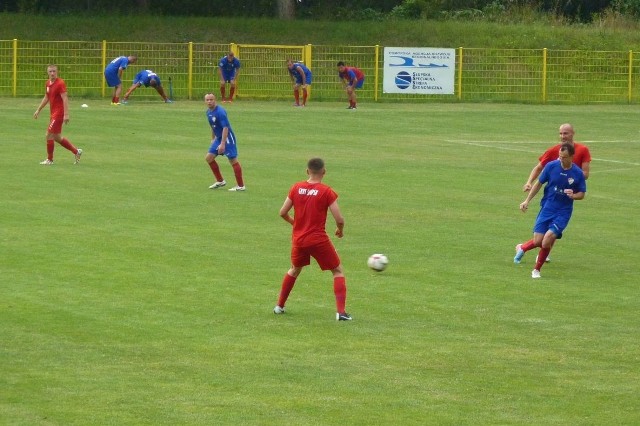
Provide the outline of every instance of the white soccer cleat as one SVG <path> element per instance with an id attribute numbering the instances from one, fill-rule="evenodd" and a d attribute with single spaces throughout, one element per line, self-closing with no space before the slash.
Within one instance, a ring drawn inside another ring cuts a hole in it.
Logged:
<path id="1" fill-rule="evenodd" d="M 55 163 L 52 160 L 46 159 L 42 161 L 38 164 L 43 165 L 52 165 Z"/>
<path id="2" fill-rule="evenodd" d="M 246 190 L 245 186 L 236 186 L 234 187 L 229 189 L 229 191 L 235 192 L 244 191 Z"/>
<path id="3" fill-rule="evenodd" d="M 551 262 L 551 260 L 550 256 L 547 256 L 546 261 L 545 259 L 545 263 L 550 262 Z M 538 260 L 538 255 L 536 258 L 536 264 Z"/>
<path id="4" fill-rule="evenodd" d="M 275 306 L 273 310 L 274 312 L 274 314 L 284 314 L 285 312 L 285 307 Z"/>
<path id="5" fill-rule="evenodd" d="M 222 181 L 216 182 L 209 187 L 211 189 L 217 189 L 225 186 L 227 181 L 223 180 Z"/>
<path id="6" fill-rule="evenodd" d="M 532 278 L 537 279 L 537 278 L 541 278 L 540 271 L 538 269 L 534 269 L 531 274 Z"/>
<path id="7" fill-rule="evenodd" d="M 76 154 L 75 155 L 75 159 L 74 164 L 78 164 L 82 155 L 83 151 L 82 149 L 78 149 Z"/>

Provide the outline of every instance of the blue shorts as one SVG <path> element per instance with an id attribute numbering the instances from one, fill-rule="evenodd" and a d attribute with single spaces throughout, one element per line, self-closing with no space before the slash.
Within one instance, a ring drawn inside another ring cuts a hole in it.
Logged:
<path id="1" fill-rule="evenodd" d="M 303 81 L 299 74 L 295 76 L 295 84 L 300 85 L 306 84 L 307 85 L 311 85 L 312 81 L 312 75 L 305 75 L 305 80 L 304 84 Z"/>
<path id="2" fill-rule="evenodd" d="M 237 158 L 238 154 L 237 147 L 236 143 L 231 141 L 227 137 L 227 142 L 225 146 L 225 150 L 222 155 L 226 156 L 230 160 Z M 217 138 L 212 141 L 208 153 L 218 156 L 218 148 L 222 142 Z"/>
<path id="3" fill-rule="evenodd" d="M 112 71 L 108 69 L 106 69 L 104 73 L 104 74 L 108 87 L 115 87 L 121 84 L 122 83 L 118 75 L 118 70 Z"/>
<path id="4" fill-rule="evenodd" d="M 222 71 L 222 75 L 223 81 L 229 83 L 233 80 L 234 80 L 236 76 L 236 72 L 234 71 L 230 72 L 226 72 Z"/>
<path id="5" fill-rule="evenodd" d="M 548 231 L 552 231 L 556 236 L 557 239 L 561 239 L 563 232 L 568 225 L 571 216 L 571 212 L 565 212 L 549 211 L 542 208 L 536 219 L 533 230 L 536 233 L 544 234 Z"/>
<path id="6" fill-rule="evenodd" d="M 357 81 L 355 86 L 353 86 L 357 89 L 361 89 L 363 86 L 364 82 L 364 78 L 361 80 L 359 80 Z M 351 87 L 351 84 L 350 85 Z"/>

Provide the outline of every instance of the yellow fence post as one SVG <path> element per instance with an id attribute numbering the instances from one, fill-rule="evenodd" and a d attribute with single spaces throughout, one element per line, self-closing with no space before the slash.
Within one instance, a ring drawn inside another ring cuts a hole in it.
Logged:
<path id="1" fill-rule="evenodd" d="M 631 103 L 632 99 L 632 91 L 633 69 L 633 54 L 632 50 L 629 50 L 629 57 L 628 78 L 628 103 Z"/>
<path id="2" fill-rule="evenodd" d="M 193 42 L 189 42 L 188 47 L 188 96 L 189 100 L 192 100 L 193 82 Z"/>
<path id="3" fill-rule="evenodd" d="M 459 50 L 459 54 L 458 79 L 458 100 L 462 100 L 462 80 L 463 58 L 463 47 L 459 47 L 458 52 Z"/>
<path id="4" fill-rule="evenodd" d="M 18 45 L 18 41 L 17 39 L 13 39 L 13 62 L 12 67 L 13 71 L 12 84 L 12 89 L 13 97 L 17 97 L 17 78 L 18 74 L 17 72 L 17 68 L 18 56 L 17 58 L 18 51 L 17 47 Z"/>
<path id="5" fill-rule="evenodd" d="M 312 69 L 312 44 L 308 44 L 303 47 L 303 63 L 306 64 L 307 68 Z M 311 86 L 308 86 L 307 89 L 308 99 L 312 98 L 311 97 Z"/>
<path id="6" fill-rule="evenodd" d="M 375 59 L 374 80 L 374 101 L 378 101 L 378 95 L 379 73 L 379 52 L 380 46 L 376 44 L 375 49 Z"/>
<path id="7" fill-rule="evenodd" d="M 107 44 L 106 40 L 102 40 L 102 69 L 104 70 L 106 67 L 106 52 Z M 106 81 L 103 77 L 101 85 L 102 97 L 105 97 L 106 93 Z"/>
<path id="8" fill-rule="evenodd" d="M 547 48 L 544 48 L 543 51 L 542 77 L 542 104 L 546 103 L 547 99 Z"/>

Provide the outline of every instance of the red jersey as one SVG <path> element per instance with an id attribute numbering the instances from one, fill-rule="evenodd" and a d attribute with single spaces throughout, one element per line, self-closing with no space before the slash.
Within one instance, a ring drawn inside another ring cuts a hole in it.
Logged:
<path id="1" fill-rule="evenodd" d="M 49 101 L 50 107 L 50 112 L 51 118 L 54 118 L 62 120 L 64 117 L 64 107 L 62 98 L 61 94 L 67 92 L 66 85 L 63 79 L 57 78 L 53 81 L 47 80 L 46 87 L 46 95 Z"/>
<path id="2" fill-rule="evenodd" d="M 290 190 L 288 196 L 293 201 L 294 213 L 293 234 L 292 239 L 294 245 L 301 247 L 306 247 L 330 240 L 325 229 L 327 213 L 329 206 L 337 200 L 338 196 L 336 192 L 330 187 L 322 183 L 310 183 L 305 181 L 294 184 Z"/>
<path id="3" fill-rule="evenodd" d="M 350 82 L 355 74 L 355 77 L 356 81 L 360 81 L 364 79 L 365 75 L 364 75 L 363 71 L 356 67 L 345 67 L 345 71 L 341 73 L 339 71 L 339 77 L 342 79 L 348 79 Z"/>
<path id="4" fill-rule="evenodd" d="M 573 163 L 582 169 L 582 164 L 585 162 L 591 162 L 591 157 L 589 149 L 586 146 L 576 142 L 574 142 L 575 151 L 573 159 Z M 548 149 L 539 159 L 540 163 L 544 166 L 550 162 L 558 159 L 561 143 Z"/>

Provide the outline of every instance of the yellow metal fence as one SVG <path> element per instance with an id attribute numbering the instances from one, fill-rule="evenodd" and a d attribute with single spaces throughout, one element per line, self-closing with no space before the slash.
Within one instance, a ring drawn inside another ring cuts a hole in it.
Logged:
<path id="1" fill-rule="evenodd" d="M 288 58 L 304 61 L 313 71 L 312 96 L 314 100 L 343 100 L 344 94 L 337 77 L 336 62 L 341 61 L 360 67 L 366 74 L 365 87 L 359 91 L 359 99 L 367 101 L 401 100 L 418 101 L 430 100 L 451 101 L 550 103 L 634 103 L 639 101 L 638 76 L 640 65 L 633 51 L 580 51 L 533 49 L 498 49 L 456 48 L 455 95 L 417 95 L 387 94 L 382 92 L 383 46 L 267 45 L 243 44 L 173 43 L 0 40 L 0 96 L 42 96 L 47 64 L 56 63 L 73 97 L 102 97 L 111 95 L 102 75 L 107 63 L 117 56 L 135 54 L 140 59 L 124 73 L 123 82 L 125 89 L 139 70 L 150 69 L 159 74 L 165 85 L 171 76 L 174 97 L 186 99 L 198 98 L 208 91 L 217 92 L 218 84 L 217 63 L 229 50 L 233 50 L 242 63 L 237 92 L 239 98 L 268 99 L 291 99 L 291 83 L 285 66 Z M 137 91 L 135 97 L 155 97 L 154 91 Z"/>

